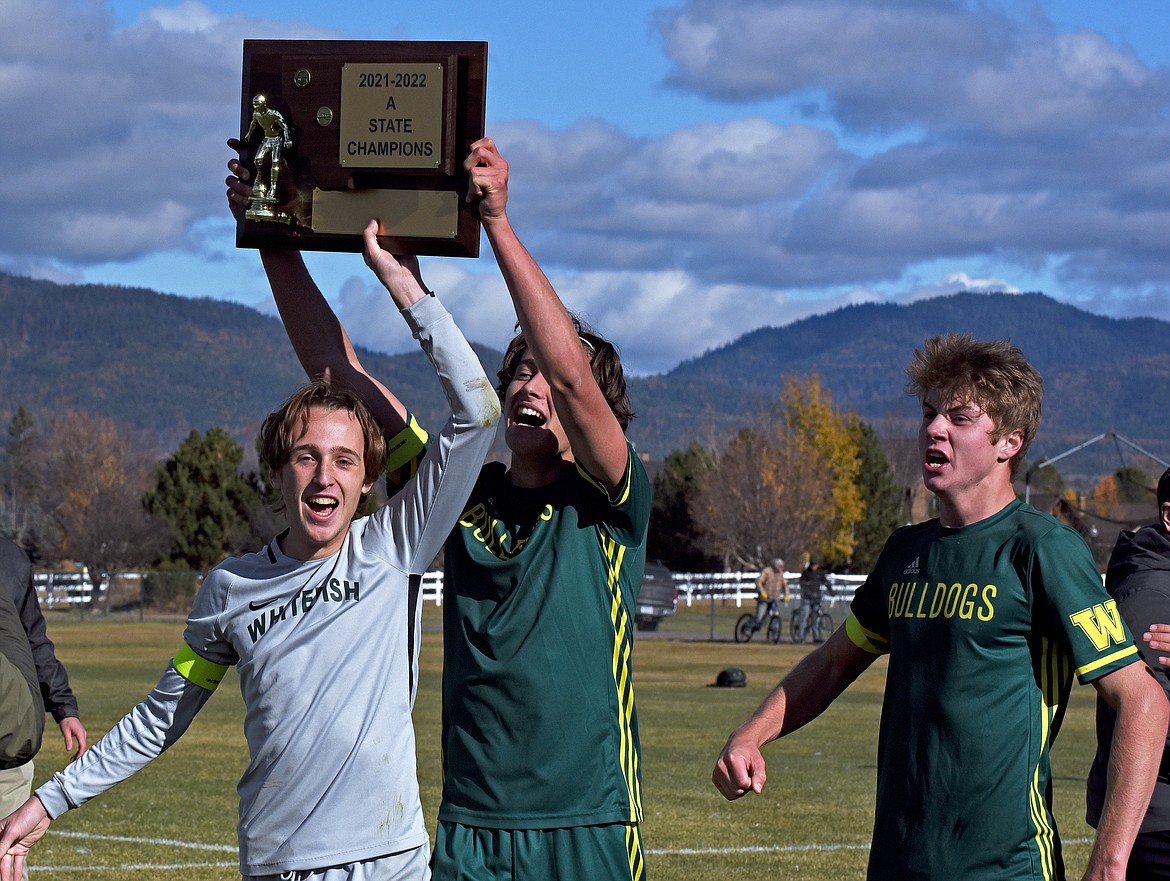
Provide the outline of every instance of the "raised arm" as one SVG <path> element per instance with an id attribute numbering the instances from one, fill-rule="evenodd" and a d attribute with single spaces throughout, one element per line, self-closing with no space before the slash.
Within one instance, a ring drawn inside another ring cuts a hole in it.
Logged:
<path id="1" fill-rule="evenodd" d="M 570 316 L 542 270 L 518 238 L 506 214 L 508 187 L 508 166 L 491 139 L 485 138 L 473 144 L 465 165 L 470 177 L 469 198 L 478 198 L 480 218 L 513 301 L 522 332 L 535 363 L 550 387 L 557 414 L 565 429 L 574 458 L 611 489 L 623 479 L 628 461 L 628 449 L 622 429 L 593 376 L 589 359 Z"/>
<path id="2" fill-rule="evenodd" d="M 378 420 L 388 438 L 392 438 L 405 428 L 406 408 L 392 392 L 364 369 L 344 328 L 309 273 L 299 251 L 263 249 L 260 255 L 277 307 L 297 357 L 309 377 L 324 376 L 342 381 L 353 387 Z M 249 172 L 237 158 L 228 161 L 227 198 L 232 211 L 237 217 L 249 205 L 252 189 L 248 182 Z M 422 284 L 416 260 L 412 258 L 396 265 L 409 270 L 410 280 L 385 265 L 378 271 L 367 256 L 367 262 L 385 285 L 387 278 L 393 278 L 400 294 L 405 297 L 417 286 L 418 296 L 422 296 Z M 376 257 L 379 264 L 387 264 L 395 259 L 383 252 Z M 228 147 L 239 152 L 243 145 L 237 139 L 229 139 Z M 394 298 L 396 291 L 387 286 Z"/>
<path id="3" fill-rule="evenodd" d="M 452 318 L 436 296 L 424 296 L 402 313 L 409 327 L 434 368 L 451 414 L 419 461 L 417 471 L 405 490 L 395 495 L 372 520 L 384 521 L 397 532 L 388 544 L 392 552 L 405 555 L 398 564 L 407 572 L 423 574 L 440 550 L 464 508 L 494 438 L 500 411 L 500 401 L 475 353 Z M 371 239 L 375 232 L 371 229 L 366 232 Z"/>
<path id="4" fill-rule="evenodd" d="M 750 792 L 760 793 L 766 781 L 765 762 L 761 752 L 763 745 L 798 729 L 818 716 L 875 660 L 876 656 L 857 647 L 848 637 L 845 627 L 841 627 L 821 646 L 798 663 L 780 682 L 748 720 L 732 732 L 715 765 L 711 781 L 727 799 L 734 800 Z"/>
<path id="5" fill-rule="evenodd" d="M 1092 682 L 1098 693 L 1117 714 L 1106 778 L 1106 792 L 1096 838 L 1084 879 L 1124 879 L 1129 854 L 1150 801 L 1165 745 L 1170 706 L 1163 691 L 1145 664 L 1139 662 L 1115 671 Z"/>

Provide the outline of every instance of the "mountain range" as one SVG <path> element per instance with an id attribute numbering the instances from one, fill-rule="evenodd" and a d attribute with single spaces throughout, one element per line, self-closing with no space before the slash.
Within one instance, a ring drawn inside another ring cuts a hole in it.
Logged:
<path id="1" fill-rule="evenodd" d="M 916 402 L 904 394 L 904 365 L 926 337 L 949 330 L 1015 341 L 1044 376 L 1046 385 L 1044 423 L 1030 457 L 1055 456 L 1098 435 L 1117 435 L 1129 443 L 1102 443 L 1061 472 L 1108 473 L 1123 464 L 1149 464 L 1130 445 L 1170 459 L 1170 441 L 1162 421 L 1170 410 L 1170 322 L 1148 318 L 1114 319 L 1094 315 L 1040 294 L 957 294 L 903 305 L 873 304 L 851 306 L 785 326 L 762 328 L 658 375 L 630 378 L 630 394 L 638 415 L 629 436 L 647 457 L 657 460 L 697 439 L 708 445 L 775 410 L 785 375 L 817 372 L 839 408 L 850 409 L 889 439 L 913 437 L 918 415 Z M 250 449 L 260 418 L 304 379 L 279 320 L 244 306 L 212 299 L 189 299 L 138 288 L 98 285 L 64 285 L 0 273 L 0 418 L 6 423 L 21 404 L 41 423 L 69 408 L 84 409 L 110 418 L 165 456 L 192 430 L 221 426 Z M 437 426 L 444 410 L 438 384 L 421 353 L 390 355 L 361 351 L 363 364 L 398 392 L 425 424 Z M 502 353 L 476 343 L 475 348 L 492 379 Z"/>

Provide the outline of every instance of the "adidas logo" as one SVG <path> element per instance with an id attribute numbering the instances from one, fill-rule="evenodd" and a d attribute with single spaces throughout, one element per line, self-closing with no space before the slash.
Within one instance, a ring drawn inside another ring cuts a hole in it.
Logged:
<path id="1" fill-rule="evenodd" d="M 920 574 L 920 557 L 916 557 L 904 570 L 903 575 L 912 575 L 916 576 Z"/>

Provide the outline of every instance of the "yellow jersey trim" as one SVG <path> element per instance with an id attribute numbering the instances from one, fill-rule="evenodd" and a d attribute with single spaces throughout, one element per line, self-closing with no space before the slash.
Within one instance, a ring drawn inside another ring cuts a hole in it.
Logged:
<path id="1" fill-rule="evenodd" d="M 222 665 L 211 662 L 197 655 L 188 645 L 184 643 L 171 663 L 181 676 L 193 684 L 208 691 L 214 691 L 220 683 L 227 669 L 227 665 Z"/>
<path id="2" fill-rule="evenodd" d="M 573 462 L 577 471 L 588 483 L 596 488 L 605 495 L 612 507 L 619 507 L 627 501 L 631 492 L 633 459 L 635 454 L 627 439 L 628 457 L 622 482 L 617 488 L 619 492 L 617 498 L 610 498 L 608 489 L 595 477 L 588 472 L 578 461 Z"/>
<path id="3" fill-rule="evenodd" d="M 631 623 L 625 610 L 619 578 L 627 549 L 603 534 L 601 538 L 603 551 L 607 565 L 607 578 L 611 599 L 611 622 L 614 628 L 612 670 L 618 701 L 619 757 L 622 775 L 626 784 L 630 807 L 629 823 L 643 822 L 640 777 L 640 753 L 633 729 L 634 696 L 631 653 L 632 643 Z"/>
<path id="4" fill-rule="evenodd" d="M 1041 641 L 1039 664 L 1041 701 L 1037 709 L 1040 733 L 1029 782 L 1029 811 L 1034 831 L 1033 838 L 1043 879 L 1049 881 L 1056 879 L 1056 832 L 1045 798 L 1045 789 L 1041 786 L 1040 769 L 1051 749 L 1052 727 L 1061 710 L 1059 701 L 1062 683 L 1069 676 L 1069 659 L 1065 652 L 1045 636 Z"/>
<path id="5" fill-rule="evenodd" d="M 1138 654 L 1138 648 L 1134 645 L 1129 645 L 1107 656 L 1098 659 L 1082 667 L 1076 669 L 1077 676 L 1082 679 L 1087 675 L 1118 660 Z"/>

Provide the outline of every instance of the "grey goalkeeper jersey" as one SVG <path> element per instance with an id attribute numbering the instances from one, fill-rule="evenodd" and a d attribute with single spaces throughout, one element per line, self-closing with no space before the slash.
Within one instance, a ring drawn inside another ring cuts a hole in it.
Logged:
<path id="1" fill-rule="evenodd" d="M 473 352 L 438 301 L 429 296 L 403 312 L 435 366 L 453 413 L 409 483 L 375 514 L 353 522 L 341 551 L 326 559 L 306 562 L 285 557 L 275 539 L 261 552 L 227 560 L 207 574 L 188 619 L 184 646 L 153 692 L 80 759 L 53 777 L 36 792 L 52 818 L 125 780 L 175 741 L 207 700 L 226 666 L 236 665 L 246 711 L 244 728 L 251 760 L 238 786 L 240 809 L 238 830 L 242 873 L 249 876 L 327 867 L 410 849 L 427 842 L 418 791 L 411 712 L 416 694 L 421 576 L 440 549 L 462 509 L 494 435 L 500 404 Z"/>

